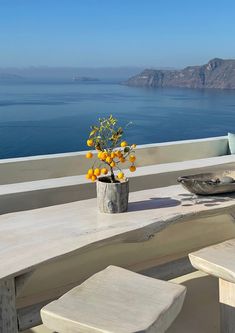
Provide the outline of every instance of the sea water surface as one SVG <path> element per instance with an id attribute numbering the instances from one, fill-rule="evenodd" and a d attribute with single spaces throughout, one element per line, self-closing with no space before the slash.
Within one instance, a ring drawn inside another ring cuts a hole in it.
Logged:
<path id="1" fill-rule="evenodd" d="M 141 144 L 210 137 L 215 136 L 226 135 L 228 131 L 235 132 L 235 91 L 223 90 L 167 89 L 134 88 L 114 83 L 100 83 L 0 83 L 0 158 L 5 158 L 86 150 L 86 139 L 91 125 L 96 124 L 99 117 L 104 117 L 112 114 L 119 119 L 120 125 L 124 126 L 129 122 L 133 122 L 128 128 L 125 139 L 132 143 Z"/>

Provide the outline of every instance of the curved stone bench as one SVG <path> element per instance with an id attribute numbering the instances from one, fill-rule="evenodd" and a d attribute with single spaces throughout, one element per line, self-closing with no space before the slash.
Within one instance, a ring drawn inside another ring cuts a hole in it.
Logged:
<path id="1" fill-rule="evenodd" d="M 186 288 L 183 286 L 151 278 L 114 266 L 109 266 L 108 268 L 94 275 L 79 286 L 73 289 L 57 300 L 44 307 L 41 311 L 42 320 L 45 326 L 57 332 L 61 333 L 74 332 L 99 333 L 103 332 L 107 333 L 155 332 L 160 333 L 165 332 L 177 316 L 181 310 L 186 292 Z"/>

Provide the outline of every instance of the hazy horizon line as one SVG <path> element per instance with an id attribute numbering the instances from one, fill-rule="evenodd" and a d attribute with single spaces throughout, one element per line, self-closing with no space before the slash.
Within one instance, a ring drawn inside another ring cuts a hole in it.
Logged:
<path id="1" fill-rule="evenodd" d="M 177 68 L 173 66 L 147 66 L 149 65 L 143 66 L 127 66 L 129 65 L 123 66 L 71 66 L 63 65 L 59 66 L 41 65 L 29 65 L 27 66 L 0 66 L 0 69 L 48 69 L 46 68 L 55 69 L 62 69 L 60 68 L 67 69 L 79 68 L 84 69 L 119 69 L 142 68 L 151 68 L 155 69 L 162 68 Z"/>

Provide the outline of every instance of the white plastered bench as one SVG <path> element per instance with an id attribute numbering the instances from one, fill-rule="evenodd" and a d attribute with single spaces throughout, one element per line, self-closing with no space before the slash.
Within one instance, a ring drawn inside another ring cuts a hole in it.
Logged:
<path id="1" fill-rule="evenodd" d="M 45 326 L 59 333 L 99 333 L 103 332 L 108 333 L 132 333 L 136 332 L 161 333 L 165 332 L 172 323 L 179 313 L 182 307 L 186 291 L 184 286 L 171 283 L 147 277 L 116 266 L 109 266 L 109 267 L 91 277 L 79 286 L 71 290 L 60 298 L 45 306 L 41 311 L 42 320 Z"/>

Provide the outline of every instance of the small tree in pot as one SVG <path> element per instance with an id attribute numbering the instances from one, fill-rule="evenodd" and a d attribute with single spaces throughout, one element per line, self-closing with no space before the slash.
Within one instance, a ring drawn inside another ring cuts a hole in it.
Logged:
<path id="1" fill-rule="evenodd" d="M 136 161 L 135 152 L 136 144 L 130 145 L 125 141 L 123 139 L 124 132 L 122 128 L 117 125 L 117 120 L 111 115 L 107 118 L 99 119 L 99 124 L 91 127 L 91 131 L 87 143 L 88 146 L 96 149 L 98 153 L 97 157 L 92 166 L 88 171 L 86 177 L 92 181 L 97 181 L 97 191 L 98 207 L 101 212 L 112 213 L 118 213 L 126 211 L 128 206 L 129 182 L 121 168 L 121 164 L 127 162 L 130 164 L 129 169 L 132 173 L 136 170 L 135 161 Z M 88 151 L 85 158 L 93 159 L 93 153 Z"/>

